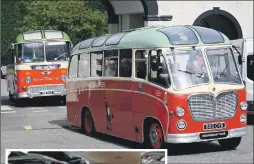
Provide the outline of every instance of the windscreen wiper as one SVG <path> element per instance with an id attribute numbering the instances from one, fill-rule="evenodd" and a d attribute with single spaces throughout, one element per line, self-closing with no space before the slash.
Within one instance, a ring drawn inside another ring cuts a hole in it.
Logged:
<path id="1" fill-rule="evenodd" d="M 228 66 L 228 64 L 227 64 L 224 69 L 220 74 L 215 77 L 215 80 L 220 79 L 225 73 Z"/>
<path id="2" fill-rule="evenodd" d="M 187 74 L 195 75 L 199 78 L 204 77 L 204 73 L 195 73 L 187 71 L 181 70 L 177 70 L 180 72 L 189 73 Z"/>
<path id="3" fill-rule="evenodd" d="M 63 56 L 67 54 L 68 53 L 64 53 L 59 56 L 53 59 L 56 60 Z"/>

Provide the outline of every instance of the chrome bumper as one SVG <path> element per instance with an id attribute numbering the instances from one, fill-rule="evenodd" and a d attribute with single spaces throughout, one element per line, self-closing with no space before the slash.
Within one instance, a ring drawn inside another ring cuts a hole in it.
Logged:
<path id="1" fill-rule="evenodd" d="M 64 90 L 63 92 L 59 92 L 51 94 L 44 94 L 46 95 L 38 94 L 30 94 L 27 92 L 20 93 L 18 94 L 18 98 L 27 98 L 40 97 L 55 96 L 65 96 L 66 95 L 66 91 Z"/>
<path id="2" fill-rule="evenodd" d="M 168 134 L 167 137 L 167 143 L 189 143 L 198 142 L 209 141 L 222 139 L 231 138 L 240 137 L 246 135 L 247 131 L 247 127 L 243 127 L 245 128 L 240 128 L 228 130 L 228 135 L 227 137 L 212 139 L 203 140 L 205 139 L 200 139 L 199 135 L 204 132 L 193 133 L 181 134 Z M 219 132 L 218 130 L 217 132 Z"/>

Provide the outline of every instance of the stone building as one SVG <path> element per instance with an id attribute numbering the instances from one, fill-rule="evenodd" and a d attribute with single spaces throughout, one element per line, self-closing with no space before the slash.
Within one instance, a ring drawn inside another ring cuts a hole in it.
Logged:
<path id="1" fill-rule="evenodd" d="M 167 1 L 145 0 L 128 1 L 118 0 L 102 0 L 103 3 L 108 13 L 108 25 L 109 33 L 115 33 L 134 28 L 158 25 L 168 26 L 181 25 L 196 25 L 203 26 L 215 29 L 227 35 L 230 39 L 247 38 L 253 37 L 253 1 Z"/>

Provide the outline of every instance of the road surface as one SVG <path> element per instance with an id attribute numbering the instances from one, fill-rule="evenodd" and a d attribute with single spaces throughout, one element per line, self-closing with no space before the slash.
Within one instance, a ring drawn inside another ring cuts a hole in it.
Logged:
<path id="1" fill-rule="evenodd" d="M 5 149 L 74 149 L 116 149 L 141 148 L 140 144 L 135 143 L 102 134 L 99 134 L 95 137 L 89 137 L 82 134 L 81 131 L 76 129 L 72 130 L 67 126 L 66 119 L 66 107 L 61 105 L 61 103 L 57 103 L 57 100 L 51 98 L 49 99 L 40 99 L 28 101 L 29 105 L 22 107 L 14 107 L 8 100 L 8 95 L 6 91 L 6 81 L 1 79 L 1 104 L 2 102 L 1 111 L 1 163 L 4 163 Z M 228 151 L 222 151 L 217 142 L 207 143 L 200 143 L 179 145 L 177 146 L 174 154 L 168 154 L 168 163 L 253 163 L 253 125 L 248 125 L 248 132 L 247 136 L 243 137 L 242 143 L 240 145 L 236 150 Z"/>

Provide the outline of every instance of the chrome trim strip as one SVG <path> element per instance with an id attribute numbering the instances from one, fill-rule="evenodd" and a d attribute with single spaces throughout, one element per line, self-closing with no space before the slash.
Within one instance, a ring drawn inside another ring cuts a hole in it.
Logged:
<path id="1" fill-rule="evenodd" d="M 247 127 L 244 127 L 242 128 L 231 129 L 227 131 L 229 132 L 227 137 L 214 139 L 201 140 L 199 136 L 202 133 L 206 133 L 204 132 L 191 133 L 179 134 L 169 134 L 168 133 L 166 142 L 169 143 L 189 143 L 196 142 L 211 141 L 215 140 L 224 139 L 232 138 L 245 136 L 247 133 Z M 219 131 L 215 131 L 213 132 L 218 132 L 223 131 L 221 130 Z"/>

